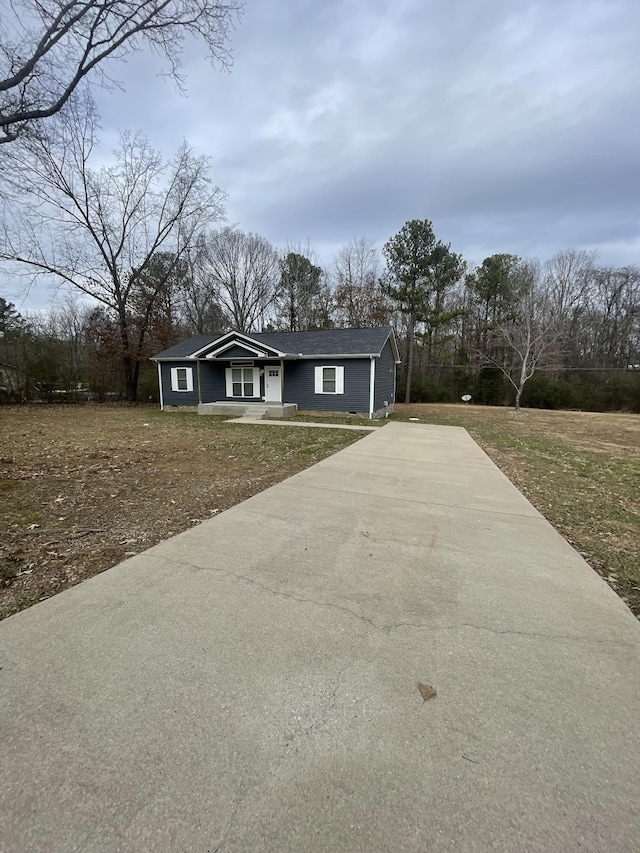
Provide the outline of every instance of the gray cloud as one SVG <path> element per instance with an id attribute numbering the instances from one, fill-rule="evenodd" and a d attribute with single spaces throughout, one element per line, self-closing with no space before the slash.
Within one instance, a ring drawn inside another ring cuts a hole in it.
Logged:
<path id="1" fill-rule="evenodd" d="M 183 138 L 211 157 L 214 180 L 228 192 L 228 219 L 279 244 L 308 238 L 324 259 L 340 244 L 363 234 L 383 243 L 411 217 L 432 218 L 437 234 L 473 261 L 498 250 L 544 257 L 569 246 L 597 249 L 606 263 L 627 263 L 640 261 L 640 219 L 637 206 L 639 115 L 637 106 L 640 71 L 635 37 L 640 26 L 640 8 L 634 0 L 433 0 L 247 0 L 246 13 L 233 38 L 235 61 L 231 75 L 211 70 L 197 43 L 185 50 L 188 97 L 184 99 L 170 83 L 156 76 L 160 69 L 152 56 L 139 55 L 116 71 L 127 91 L 99 94 L 104 131 L 103 150 L 108 151 L 119 127 L 143 128 L 156 146 L 170 154 Z"/>

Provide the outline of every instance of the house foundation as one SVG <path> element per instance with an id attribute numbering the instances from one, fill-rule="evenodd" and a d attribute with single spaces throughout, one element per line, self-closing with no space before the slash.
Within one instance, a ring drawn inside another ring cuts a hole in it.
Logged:
<path id="1" fill-rule="evenodd" d="M 198 405 L 198 415 L 227 415 L 239 417 L 245 416 L 253 418 L 281 418 L 294 416 L 298 408 L 296 403 L 271 403 L 263 402 L 259 403 L 227 401 L 203 403 Z"/>

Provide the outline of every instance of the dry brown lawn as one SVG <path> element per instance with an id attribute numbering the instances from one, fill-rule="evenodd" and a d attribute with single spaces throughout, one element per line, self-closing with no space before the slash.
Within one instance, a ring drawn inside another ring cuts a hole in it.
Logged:
<path id="1" fill-rule="evenodd" d="M 253 495 L 361 438 L 363 433 L 336 430 L 305 429 L 227 424 L 221 417 L 199 417 L 194 413 L 164 413 L 155 409 L 100 406 L 44 406 L 0 407 L 0 619 L 57 593 Z"/>
<path id="2" fill-rule="evenodd" d="M 276 426 L 247 427 L 189 413 L 162 413 L 154 409 L 99 406 L 0 407 L 0 618 L 46 598 L 258 492 L 359 439 L 363 434 L 336 430 L 291 430 Z M 640 616 L 640 416 L 528 410 L 525 417 L 514 419 L 506 409 L 456 405 L 400 405 L 394 418 L 416 417 L 425 422 L 464 426 L 517 486 Z"/>

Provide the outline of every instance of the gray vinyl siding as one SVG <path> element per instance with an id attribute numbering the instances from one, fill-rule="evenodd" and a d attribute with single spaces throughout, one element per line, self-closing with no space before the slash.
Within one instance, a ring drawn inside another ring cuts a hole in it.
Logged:
<path id="1" fill-rule="evenodd" d="M 176 406 L 180 407 L 189 406 L 197 406 L 199 402 L 214 402 L 226 399 L 225 364 L 199 361 L 200 369 L 201 401 L 198 392 L 198 362 L 161 362 L 163 402 L 165 407 Z M 171 371 L 172 367 L 190 367 L 193 371 L 193 392 L 179 392 L 171 390 Z"/>
<path id="2" fill-rule="evenodd" d="M 202 359 L 199 363 L 200 367 L 201 399 L 198 394 L 198 361 L 189 362 L 181 361 L 161 363 L 163 403 L 165 407 L 176 406 L 180 407 L 197 406 L 199 402 L 216 402 L 230 400 L 237 400 L 242 398 L 226 397 L 226 369 L 230 366 L 228 362 L 213 362 Z M 171 390 L 171 371 L 172 367 L 191 367 L 193 371 L 193 392 L 179 392 Z M 280 367 L 280 362 L 275 360 L 264 362 L 256 361 L 254 366 L 258 367 L 262 370 L 272 366 Z M 264 376 L 261 376 L 259 394 L 246 400 L 258 401 L 262 399 L 264 392 Z M 312 381 L 311 390 L 312 395 L 314 386 Z M 340 362 L 331 362 L 336 364 Z"/>
<path id="3" fill-rule="evenodd" d="M 355 412 L 369 414 L 370 359 L 318 360 L 310 359 L 306 360 L 284 362 L 284 377 L 283 402 L 297 403 L 299 409 L 307 410 Z M 316 366 L 344 366 L 344 394 L 315 394 L 315 370 Z"/>
<path id="4" fill-rule="evenodd" d="M 240 345 L 236 345 L 221 353 L 220 357 L 226 359 L 256 359 L 256 354 L 244 348 Z M 268 352 L 267 355 L 271 355 Z"/>
<path id="5" fill-rule="evenodd" d="M 374 411 L 379 411 L 384 408 L 384 400 L 388 401 L 390 407 L 394 402 L 394 396 L 396 365 L 390 340 L 387 340 L 379 358 L 376 359 L 375 378 L 374 407 Z"/>
<path id="6" fill-rule="evenodd" d="M 226 365 L 209 361 L 201 360 L 200 365 L 201 399 L 202 403 L 222 401 L 226 399 L 226 388 L 225 369 Z"/>
<path id="7" fill-rule="evenodd" d="M 300 409 L 324 411 L 336 411 L 369 413 L 370 396 L 369 391 L 371 360 L 367 359 L 313 359 L 284 362 L 283 381 L 283 402 L 296 403 Z M 204 403 L 237 399 L 226 396 L 225 370 L 229 366 L 229 362 L 214 362 L 201 359 L 200 364 L 201 395 L 198 394 L 198 361 L 161 362 L 163 403 L 165 407 L 176 406 L 180 407 L 197 406 L 200 401 Z M 387 341 L 380 358 L 376 359 L 375 410 L 382 409 L 385 400 L 393 401 L 393 394 L 395 367 L 391 346 Z M 315 370 L 316 366 L 340 366 L 344 368 L 344 394 L 315 394 Z M 193 392 L 171 391 L 171 371 L 172 367 L 190 367 L 193 371 Z M 254 363 L 265 370 L 269 365 L 280 366 L 280 361 Z M 252 400 L 260 400 L 264 394 L 264 376 L 260 378 L 260 395 Z"/>
<path id="8" fill-rule="evenodd" d="M 167 407 L 174 406 L 183 407 L 198 406 L 198 389 L 197 366 L 195 362 L 175 361 L 177 362 L 161 362 L 162 390 L 163 405 Z M 171 387 L 171 369 L 176 367 L 186 367 L 192 369 L 193 381 L 193 391 L 173 391 Z"/>

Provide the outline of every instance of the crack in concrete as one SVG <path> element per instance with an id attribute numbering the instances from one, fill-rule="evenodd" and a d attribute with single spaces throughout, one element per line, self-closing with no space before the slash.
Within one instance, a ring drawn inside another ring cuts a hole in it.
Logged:
<path id="1" fill-rule="evenodd" d="M 234 805 L 223 837 L 212 853 L 219 853 L 226 844 L 232 830 L 239 811 L 243 803 L 255 786 L 255 784 L 239 796 Z"/>
<path id="2" fill-rule="evenodd" d="M 337 675 L 334 682 L 333 688 L 318 717 L 306 727 L 302 727 L 298 732 L 293 732 L 289 738 L 283 743 L 283 750 L 286 752 L 293 745 L 302 738 L 311 735 L 327 723 L 328 715 L 335 705 L 338 689 L 340 688 L 343 675 L 350 668 L 350 664 L 340 670 Z M 272 771 L 268 776 L 274 776 L 282 763 L 282 760 L 279 766 Z M 284 761 L 286 756 L 282 755 Z"/>
<path id="3" fill-rule="evenodd" d="M 199 571 L 212 571 L 223 576 L 240 580 L 250 585 L 256 586 L 266 592 L 277 597 L 286 598 L 301 603 L 305 603 L 325 608 L 334 609 L 347 614 L 363 622 L 376 630 L 387 633 L 392 629 L 405 624 L 412 627 L 419 627 L 410 625 L 410 623 L 398 623 L 390 626 L 380 625 L 369 618 L 357 613 L 346 606 L 293 595 L 284 591 L 274 589 L 253 578 L 226 570 L 213 567 L 203 567 L 171 557 L 162 557 L 172 563 Z"/>
<path id="4" fill-rule="evenodd" d="M 336 610 L 349 615 L 373 629 L 389 636 L 391 632 L 403 628 L 411 628 L 417 630 L 427 630 L 433 632 L 457 629 L 466 627 L 500 636 L 519 636 L 551 640 L 563 640 L 601 645 L 608 644 L 620 647 L 635 648 L 634 644 L 626 643 L 615 640 L 599 639 L 591 637 L 509 629 L 501 630 L 482 625 L 465 622 L 444 625 L 417 623 L 403 621 L 386 624 L 381 624 L 343 605 L 299 596 L 280 590 L 274 589 L 259 581 L 248 576 L 213 567 L 205 567 L 170 557 L 162 557 L 172 563 L 198 571 L 212 571 L 222 576 L 239 580 L 256 587 L 274 596 L 288 599 L 303 604 L 308 604 L 318 607 Z"/>
<path id="5" fill-rule="evenodd" d="M 325 706 L 321 713 L 320 718 L 303 731 L 305 735 L 309 735 L 316 731 L 317 729 L 326 724 L 328 715 L 335 705 L 338 690 L 341 685 L 342 676 L 351 667 L 348 665 L 338 672 L 333 689 Z"/>
<path id="6" fill-rule="evenodd" d="M 435 501 L 421 500 L 366 491 L 360 491 L 334 488 L 305 483 L 293 482 L 295 475 L 293 477 L 277 485 L 300 489 L 310 489 L 341 494 L 348 494 L 379 499 L 387 499 L 393 502 L 416 504 L 427 507 L 432 506 L 453 509 L 487 515 L 505 516 L 509 518 L 520 518 L 550 524 L 534 507 L 534 513 L 522 513 L 500 510 L 487 509 L 479 507 L 464 506 Z M 518 493 L 519 497 L 523 497 L 522 493 Z"/>
<path id="7" fill-rule="evenodd" d="M 320 727 L 326 723 L 328 714 L 334 706 L 338 689 L 339 689 L 343 675 L 351 666 L 347 665 L 337 674 L 332 692 L 319 717 L 310 726 L 303 728 L 301 732 L 295 733 L 284 742 L 283 749 L 283 754 L 275 767 L 266 773 L 239 795 L 235 802 L 223 837 L 212 853 L 221 853 L 229 838 L 239 813 L 245 802 L 255 791 L 260 789 L 268 779 L 273 779 L 289 756 L 286 753 L 293 744 L 302 737 L 310 735 Z"/>
<path id="8" fill-rule="evenodd" d="M 463 622 L 445 626 L 441 626 L 436 630 L 452 630 L 466 627 L 500 636 L 505 635 L 530 637 L 537 638 L 555 640 L 563 640 L 596 644 L 608 644 L 625 647 L 633 647 L 633 644 L 624 643 L 616 640 L 602 639 L 591 637 L 540 632 L 515 630 L 513 629 L 501 630 L 482 625 L 478 625 L 471 623 Z"/>

